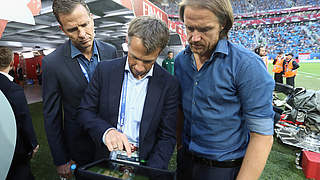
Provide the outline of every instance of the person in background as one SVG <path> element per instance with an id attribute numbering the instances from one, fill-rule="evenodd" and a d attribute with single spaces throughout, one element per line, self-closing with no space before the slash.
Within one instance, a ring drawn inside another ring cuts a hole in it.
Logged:
<path id="1" fill-rule="evenodd" d="M 286 59 L 284 61 L 284 75 L 283 75 L 286 79 L 286 84 L 291 85 L 289 86 L 295 87 L 295 78 L 297 74 L 297 69 L 300 67 L 298 63 L 293 59 L 293 55 L 292 53 L 288 53 L 286 56 Z"/>
<path id="2" fill-rule="evenodd" d="M 98 66 L 79 107 L 78 119 L 90 134 L 97 144 L 103 144 L 107 154 L 110 152 L 111 159 L 117 159 L 117 153 L 127 154 L 128 157 L 134 157 L 133 162 L 149 166 L 154 168 L 167 169 L 169 161 L 173 153 L 176 142 L 176 116 L 179 93 L 179 84 L 177 80 L 157 64 L 156 61 L 161 51 L 166 47 L 169 37 L 169 29 L 162 20 L 146 16 L 139 16 L 130 22 L 128 30 L 128 56 L 111 61 L 101 62 Z"/>
<path id="3" fill-rule="evenodd" d="M 12 161 L 6 180 L 33 180 L 34 177 L 31 171 L 30 164 L 30 160 L 38 151 L 39 147 L 32 123 L 32 121 L 27 102 L 24 92 L 24 89 L 15 83 L 13 82 L 13 78 L 8 74 L 10 70 L 13 66 L 13 53 L 11 49 L 4 47 L 0 47 L 0 89 L 3 93 L 9 102 L 14 113 L 17 129 L 17 134 L 15 150 Z"/>
<path id="4" fill-rule="evenodd" d="M 246 180 L 259 179 L 268 158 L 273 142 L 273 124 L 274 112 L 272 108 L 272 96 L 275 83 L 269 73 L 265 70 L 265 66 L 261 58 L 251 51 L 228 40 L 228 33 L 233 24 L 233 13 L 231 4 L 229 0 L 183 0 L 180 4 L 179 15 L 186 28 L 189 45 L 175 57 L 175 75 L 180 82 L 182 95 L 177 130 L 177 169 L 178 179 L 203 180 L 221 179 L 226 180 Z"/>
<path id="5" fill-rule="evenodd" d="M 101 61 L 116 58 L 116 49 L 111 45 L 95 39 L 93 16 L 84 0 L 54 0 L 52 5 L 53 13 L 59 23 L 59 27 L 69 39 L 65 43 L 58 47 L 55 51 L 44 57 L 42 62 L 43 104 L 44 123 L 48 142 L 57 172 L 60 176 L 66 178 L 71 176 L 70 165 L 75 162 L 81 166 L 89 163 L 101 157 L 99 151 L 90 137 L 83 129 L 80 124 L 76 119 L 76 110 L 87 87 L 88 83 L 91 79 L 96 66 Z"/>
<path id="6" fill-rule="evenodd" d="M 273 68 L 272 72 L 274 72 L 274 78 L 275 82 L 283 84 L 283 80 L 284 66 L 284 62 L 285 56 L 283 52 L 279 52 L 276 58 L 274 59 L 273 64 L 274 65 Z"/>
<path id="7" fill-rule="evenodd" d="M 36 73 L 39 85 L 42 85 L 42 69 L 39 62 L 38 64 L 37 62 L 36 69 Z"/>
<path id="8" fill-rule="evenodd" d="M 260 47 L 255 48 L 255 50 L 254 50 L 256 54 L 260 56 L 265 64 L 267 71 L 268 69 L 268 63 L 269 63 L 268 61 L 269 57 L 268 59 L 266 48 L 262 46 L 258 46 Z"/>
<path id="9" fill-rule="evenodd" d="M 170 74 L 174 75 L 174 55 L 172 51 L 168 51 L 168 54 L 166 59 L 164 61 L 163 59 L 162 66 L 162 67 L 166 69 Z"/>
<path id="10" fill-rule="evenodd" d="M 17 79 L 18 83 L 21 87 L 24 87 L 24 77 L 23 70 L 20 63 L 19 63 L 17 67 L 17 72 L 16 70 L 17 74 L 17 78 L 18 77 Z"/>
<path id="11" fill-rule="evenodd" d="M 14 78 L 13 82 L 16 82 L 15 74 L 15 70 L 14 65 L 11 70 L 10 70 L 8 74 L 12 77 Z"/>

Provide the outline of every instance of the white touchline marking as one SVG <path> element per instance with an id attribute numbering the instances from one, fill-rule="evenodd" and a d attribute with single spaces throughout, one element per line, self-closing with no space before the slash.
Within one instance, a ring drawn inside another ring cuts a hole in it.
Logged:
<path id="1" fill-rule="evenodd" d="M 306 74 L 314 76 L 316 76 L 320 77 L 320 75 L 311 73 L 303 72 L 304 71 L 299 71 L 299 73 Z"/>

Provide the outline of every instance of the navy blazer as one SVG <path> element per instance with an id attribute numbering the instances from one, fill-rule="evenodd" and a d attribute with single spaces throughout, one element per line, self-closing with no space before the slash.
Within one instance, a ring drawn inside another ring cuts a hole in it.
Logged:
<path id="1" fill-rule="evenodd" d="M 67 41 L 53 52 L 43 58 L 43 70 L 42 74 L 43 78 L 43 103 L 44 123 L 48 141 L 54 161 L 55 165 L 61 165 L 67 163 L 71 158 L 80 164 L 85 164 L 93 161 L 92 157 L 95 152 L 94 148 L 92 148 L 93 142 L 80 126 L 80 125 L 76 120 L 76 110 L 80 102 L 84 92 L 87 87 L 88 83 L 76 58 L 71 59 L 70 41 Z M 109 44 L 96 40 L 95 40 L 101 61 L 116 58 L 116 49 Z"/>
<path id="2" fill-rule="evenodd" d="M 0 73 L 0 89 L 3 93 L 9 102 L 11 106 L 14 113 L 16 122 L 17 130 L 17 137 L 15 151 L 13 161 L 19 161 L 24 162 L 30 158 L 33 150 L 38 144 L 32 123 L 31 115 L 30 114 L 25 96 L 24 89 L 15 83 L 10 81 L 7 77 Z"/>
<path id="3" fill-rule="evenodd" d="M 177 80 L 155 62 L 153 73 L 148 82 L 147 92 L 140 126 L 139 139 L 139 150 L 140 160 L 146 160 L 148 166 L 158 168 L 167 169 L 169 161 L 173 152 L 176 142 L 176 118 L 179 90 L 179 84 Z M 104 133 L 107 129 L 117 127 L 118 116 L 122 84 L 124 77 L 125 64 L 127 57 L 125 57 L 106 62 L 102 62 L 98 65 L 91 81 L 79 107 L 78 114 L 78 119 L 97 144 L 102 145 L 107 149 L 107 147 L 103 144 L 102 139 Z"/>

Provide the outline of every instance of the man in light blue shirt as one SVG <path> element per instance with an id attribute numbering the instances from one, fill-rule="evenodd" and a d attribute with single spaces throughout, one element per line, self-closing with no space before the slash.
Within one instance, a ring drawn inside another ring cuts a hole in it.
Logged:
<path id="1" fill-rule="evenodd" d="M 155 62 L 158 56 L 168 42 L 169 32 L 167 27 L 164 22 L 152 17 L 143 16 L 135 18 L 130 24 L 128 31 L 128 56 L 123 58 L 116 59 L 112 61 L 102 62 L 98 65 L 86 92 L 79 107 L 78 119 L 89 133 L 93 140 L 99 145 L 104 146 L 107 151 L 106 154 L 111 153 L 111 159 L 124 160 L 138 164 L 142 164 L 156 168 L 167 169 L 169 161 L 173 152 L 176 142 L 175 138 L 176 128 L 176 116 L 179 92 L 179 84 L 177 80 Z"/>
<path id="2" fill-rule="evenodd" d="M 128 112 L 126 116 L 126 120 L 128 123 L 123 127 L 123 131 L 127 136 L 129 142 L 138 147 L 139 145 L 139 135 L 140 123 L 142 116 L 142 115 L 145 99 L 147 92 L 147 88 L 148 82 L 150 77 L 152 77 L 153 71 L 153 65 L 147 74 L 141 79 L 139 80 L 135 78 L 129 67 L 128 60 L 127 61 L 125 67 L 125 69 L 126 75 L 128 79 L 127 88 L 127 99 L 125 108 L 125 112 Z M 121 114 L 121 105 L 120 103 L 119 112 L 119 116 L 118 121 L 120 121 Z M 121 128 L 121 124 L 117 124 L 117 129 Z M 121 100 L 124 94 L 122 92 Z"/>

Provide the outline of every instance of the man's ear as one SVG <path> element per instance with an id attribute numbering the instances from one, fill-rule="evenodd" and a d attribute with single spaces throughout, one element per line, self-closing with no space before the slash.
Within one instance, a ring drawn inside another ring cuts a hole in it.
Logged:
<path id="1" fill-rule="evenodd" d="M 223 31 L 224 27 L 225 26 L 220 26 L 220 33 Z"/>
<path id="2" fill-rule="evenodd" d="M 93 14 L 91 12 L 90 15 L 89 15 L 92 21 L 94 27 L 94 23 Z"/>

